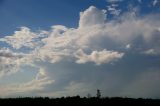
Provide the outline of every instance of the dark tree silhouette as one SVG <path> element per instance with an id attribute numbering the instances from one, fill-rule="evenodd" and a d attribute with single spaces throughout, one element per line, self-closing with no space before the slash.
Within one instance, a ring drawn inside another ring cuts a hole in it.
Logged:
<path id="1" fill-rule="evenodd" d="M 160 106 L 160 99 L 149 99 L 137 98 L 139 99 L 130 98 L 112 97 L 113 98 L 105 97 L 101 98 L 93 97 L 88 98 L 84 97 L 80 97 L 78 94 L 77 96 L 69 97 L 56 98 L 42 97 L 31 98 L 27 97 L 21 98 L 0 98 L 0 104 L 1 106 L 12 105 L 20 106 L 25 105 L 42 105 L 59 106 L 67 106 L 76 105 L 85 106 L 83 105 L 92 106 L 120 106 L 118 105 L 127 106 L 133 105 L 135 106 L 139 105 L 146 106 Z M 101 93 L 100 90 L 96 90 L 98 91 L 98 96 Z"/>

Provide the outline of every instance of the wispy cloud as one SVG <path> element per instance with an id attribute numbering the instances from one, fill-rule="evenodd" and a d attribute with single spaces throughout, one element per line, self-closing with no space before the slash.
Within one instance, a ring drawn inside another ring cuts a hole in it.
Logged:
<path id="1" fill-rule="evenodd" d="M 159 2 L 160 4 L 160 1 L 158 0 L 154 0 L 153 2 L 153 6 L 156 6 Z"/>
<path id="2" fill-rule="evenodd" d="M 106 2 L 112 2 L 110 3 L 117 2 L 121 2 L 125 0 L 106 0 Z"/>

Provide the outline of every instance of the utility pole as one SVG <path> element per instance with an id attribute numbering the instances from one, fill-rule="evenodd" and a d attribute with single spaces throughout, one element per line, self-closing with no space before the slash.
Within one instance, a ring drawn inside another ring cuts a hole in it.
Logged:
<path id="1" fill-rule="evenodd" d="M 89 92 L 87 95 L 88 98 L 91 98 L 91 94 Z"/>
<path id="2" fill-rule="evenodd" d="M 101 92 L 98 88 L 97 91 L 97 98 L 101 98 Z"/>

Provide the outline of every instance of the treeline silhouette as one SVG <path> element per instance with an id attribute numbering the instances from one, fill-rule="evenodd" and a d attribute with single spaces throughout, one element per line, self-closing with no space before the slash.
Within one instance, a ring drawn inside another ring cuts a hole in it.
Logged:
<path id="1" fill-rule="evenodd" d="M 160 105 L 160 99 L 146 99 L 140 98 L 134 99 L 136 98 L 130 98 L 114 97 L 111 98 L 107 97 L 100 98 L 96 97 L 89 97 L 91 98 L 76 96 L 72 96 L 74 97 L 65 97 L 57 98 L 41 97 L 37 97 L 33 98 L 29 97 L 19 98 L 10 98 L 0 99 L 0 105 L 30 105 L 28 104 L 37 105 L 50 105 L 55 106 L 64 105 L 66 106 L 71 105 L 80 106 L 87 105 L 92 106 L 90 105 L 101 106 L 112 106 L 110 105 L 119 106 L 126 106 L 135 105 L 135 106 L 139 105 L 143 105 L 147 106 L 152 105 Z"/>

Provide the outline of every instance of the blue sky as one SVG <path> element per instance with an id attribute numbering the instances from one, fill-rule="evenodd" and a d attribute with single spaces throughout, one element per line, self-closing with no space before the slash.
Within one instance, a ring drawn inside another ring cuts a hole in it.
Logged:
<path id="1" fill-rule="evenodd" d="M 0 0 L 0 71 L 0 97 L 36 96 L 47 96 L 51 97 L 72 96 L 79 94 L 81 96 L 86 96 L 89 92 L 92 96 L 96 96 L 96 89 L 100 89 L 103 96 L 118 96 L 160 98 L 159 88 L 160 74 L 160 46 L 159 48 L 160 40 L 160 1 L 158 0 L 73 0 L 4 0 Z"/>
<path id="2" fill-rule="evenodd" d="M 1 35 L 11 34 L 17 27 L 26 26 L 31 27 L 36 30 L 42 28 L 50 28 L 50 26 L 60 24 L 71 27 L 77 27 L 77 25 L 79 17 L 79 12 L 86 9 L 87 8 L 91 5 L 95 5 L 101 8 L 103 8 L 106 6 L 105 1 L 100 2 L 96 0 L 89 1 L 87 0 L 80 0 L 76 1 L 70 0 L 53 0 L 55 1 L 49 0 L 24 0 L 19 0 L 13 1 L 5 0 L 1 0 L 1 8 L 0 12 L 1 16 L 1 20 L 0 20 L 3 25 L 5 24 L 7 26 L 0 26 L 1 31 Z M 7 30 L 10 29 L 9 31 Z"/>
<path id="3" fill-rule="evenodd" d="M 13 1 L 5 0 L 1 0 L 0 5 L 0 13 L 1 17 L 0 24 L 1 22 L 0 31 L 0 35 L 3 36 L 10 34 L 18 28 L 22 26 L 27 26 L 33 29 L 33 30 L 44 29 L 48 29 L 50 26 L 60 24 L 70 27 L 77 27 L 78 25 L 79 16 L 79 12 L 84 10 L 90 6 L 93 5 L 101 9 L 105 9 L 107 5 L 110 5 L 111 3 L 104 0 L 99 1 L 97 0 L 75 0 L 77 1 L 69 0 L 53 0 L 55 1 L 49 0 L 17 0 Z M 158 5 L 153 7 L 152 4 L 153 0 L 142 0 L 143 4 L 138 2 L 138 0 L 129 0 L 122 3 L 120 1 L 119 3 L 120 8 L 126 10 L 128 7 L 125 5 L 130 4 L 134 6 L 140 6 L 142 10 L 141 11 L 142 13 L 155 12 L 159 12 L 160 10 Z M 151 6 L 151 8 L 147 7 Z"/>

